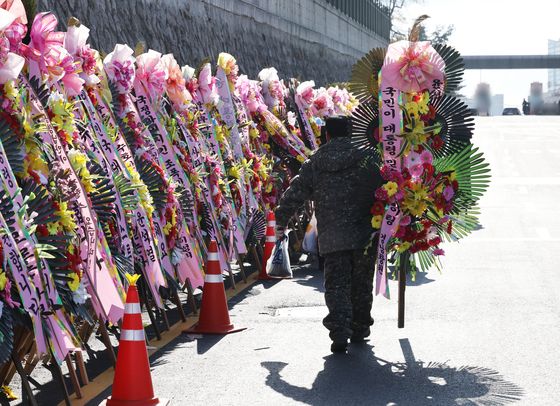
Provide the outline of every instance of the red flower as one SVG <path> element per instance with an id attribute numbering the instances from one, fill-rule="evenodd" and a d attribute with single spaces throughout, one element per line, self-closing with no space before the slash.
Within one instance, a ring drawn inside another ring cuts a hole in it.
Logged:
<path id="1" fill-rule="evenodd" d="M 436 150 L 438 150 L 442 148 L 444 144 L 443 140 L 442 140 L 441 136 L 437 135 L 432 138 L 432 147 Z"/>
<path id="2" fill-rule="evenodd" d="M 423 164 L 423 165 L 425 176 L 426 174 L 426 181 L 429 181 L 431 178 L 434 172 L 434 168 L 432 164 L 426 163 Z"/>
<path id="3" fill-rule="evenodd" d="M 428 241 L 428 244 L 433 247 L 439 245 L 441 242 L 441 238 L 438 236 Z"/>
<path id="4" fill-rule="evenodd" d="M 447 228 L 447 230 L 446 230 L 448 234 L 451 234 L 452 232 L 452 222 L 451 219 L 448 223 Z"/>
<path id="5" fill-rule="evenodd" d="M 429 112 L 423 115 L 421 115 L 421 120 L 425 122 L 436 119 L 435 118 L 436 112 L 434 107 L 433 105 L 429 105 Z"/>
<path id="6" fill-rule="evenodd" d="M 38 234 L 43 237 L 47 237 L 49 234 L 47 227 L 43 224 L 39 224 L 36 229 Z"/>
<path id="7" fill-rule="evenodd" d="M 383 215 L 385 211 L 385 207 L 384 204 L 379 201 L 376 201 L 371 208 L 371 210 L 370 211 L 372 215 Z"/>
<path id="8" fill-rule="evenodd" d="M 375 197 L 377 200 L 386 201 L 387 201 L 389 197 L 387 192 L 383 187 L 379 187 L 375 192 Z"/>

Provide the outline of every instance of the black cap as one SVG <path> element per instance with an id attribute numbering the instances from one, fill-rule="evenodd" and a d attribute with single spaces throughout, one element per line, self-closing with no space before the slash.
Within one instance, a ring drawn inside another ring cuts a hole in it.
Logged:
<path id="1" fill-rule="evenodd" d="M 350 118 L 345 116 L 334 116 L 326 118 L 324 127 L 326 131 L 331 138 L 340 137 L 350 137 L 352 130 L 352 122 Z"/>

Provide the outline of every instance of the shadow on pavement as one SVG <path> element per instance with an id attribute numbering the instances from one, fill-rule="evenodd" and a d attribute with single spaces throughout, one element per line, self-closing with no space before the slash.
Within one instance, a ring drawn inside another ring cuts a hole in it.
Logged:
<path id="1" fill-rule="evenodd" d="M 411 274 L 407 274 L 407 286 L 418 286 L 430 283 L 436 280 L 428 278 L 427 273 L 418 271 L 417 270 L 414 281 Z M 397 280 L 397 269 L 393 266 L 389 266 L 387 274 L 389 280 Z"/>
<path id="2" fill-rule="evenodd" d="M 496 371 L 488 368 L 473 366 L 452 367 L 446 363 L 416 361 L 409 342 L 405 339 L 400 341 L 406 361 L 402 363 L 392 363 L 375 357 L 373 347 L 368 344 L 351 344 L 348 355 L 330 355 L 325 357 L 323 370 L 319 372 L 310 388 L 297 386 L 285 380 L 281 373 L 288 364 L 283 362 L 264 362 L 260 364 L 269 371 L 265 384 L 285 397 L 310 405 L 363 405 L 384 405 L 388 404 L 421 406 L 426 405 L 505 405 L 520 400 L 523 395 L 523 390 L 515 384 L 506 380 Z"/>

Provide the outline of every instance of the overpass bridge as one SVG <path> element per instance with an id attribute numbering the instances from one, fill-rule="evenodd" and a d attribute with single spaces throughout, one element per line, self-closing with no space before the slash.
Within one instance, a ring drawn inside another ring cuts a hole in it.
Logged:
<path id="1" fill-rule="evenodd" d="M 560 55 L 481 55 L 479 56 L 462 56 L 465 64 L 465 69 L 560 69 Z"/>

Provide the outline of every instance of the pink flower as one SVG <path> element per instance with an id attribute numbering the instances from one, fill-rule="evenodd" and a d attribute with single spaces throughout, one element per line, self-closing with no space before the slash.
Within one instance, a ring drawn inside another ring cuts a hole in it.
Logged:
<path id="1" fill-rule="evenodd" d="M 135 59 L 133 55 L 133 50 L 127 45 L 117 44 L 112 52 L 106 56 L 103 62 L 108 76 L 111 81 L 115 82 L 118 91 L 122 94 L 128 93 L 132 88 L 135 77 L 135 70 L 134 65 Z"/>
<path id="2" fill-rule="evenodd" d="M 214 106 L 218 103 L 219 98 L 215 84 L 215 79 L 211 73 L 211 65 L 208 63 L 206 63 L 199 73 L 198 80 L 198 87 L 197 91 L 195 95 L 195 100 L 207 106 Z"/>
<path id="3" fill-rule="evenodd" d="M 413 166 L 418 165 L 422 163 L 421 156 L 420 154 L 414 151 L 412 151 L 407 155 L 406 155 L 404 159 L 404 163 L 407 168 L 411 168 Z"/>
<path id="4" fill-rule="evenodd" d="M 334 105 L 332 100 L 325 88 L 321 87 L 315 92 L 315 96 L 312 102 L 311 106 L 311 110 L 314 116 L 321 117 L 331 116 L 334 112 Z"/>
<path id="5" fill-rule="evenodd" d="M 420 161 L 423 163 L 432 164 L 433 162 L 433 157 L 432 153 L 428 150 L 424 150 L 420 155 Z"/>
<path id="6" fill-rule="evenodd" d="M 4 36 L 0 36 L 0 84 L 3 84 L 10 80 L 17 78 L 22 69 L 24 65 L 25 60 L 20 56 L 14 53 L 10 52 L 10 43 L 8 39 Z M 2 15 L 9 12 L 1 10 Z M 12 20 L 13 16 L 9 16 L 8 20 Z"/>
<path id="7" fill-rule="evenodd" d="M 28 20 L 27 20 L 25 8 L 21 0 L 0 0 L 0 9 L 5 10 L 12 14 L 14 17 L 14 21 L 23 25 L 27 24 Z M 1 30 L 4 28 L 0 29 Z"/>
<path id="8" fill-rule="evenodd" d="M 443 84 L 444 78 L 443 72 L 445 65 L 443 60 L 428 41 L 417 42 L 399 41 L 389 45 L 382 73 L 389 84 L 406 93 L 419 92 L 427 89 L 432 90 L 432 85 L 436 80 Z"/>
<path id="9" fill-rule="evenodd" d="M 313 89 L 315 85 L 314 81 L 306 81 L 299 84 L 296 89 L 296 99 L 300 105 L 304 108 L 308 108 L 310 107 L 314 97 L 315 90 Z"/>
<path id="10" fill-rule="evenodd" d="M 409 170 L 410 173 L 413 178 L 418 178 L 423 175 L 424 169 L 424 168 L 422 164 L 418 164 L 410 167 Z"/>
<path id="11" fill-rule="evenodd" d="M 27 26 L 21 23 L 17 22 L 13 22 L 4 32 L 5 37 L 7 38 L 10 44 L 10 51 L 18 54 L 23 52 L 22 46 L 22 41 L 25 36 L 27 32 Z"/>
<path id="12" fill-rule="evenodd" d="M 236 83 L 236 88 L 239 93 L 240 98 L 243 103 L 247 108 L 250 113 L 261 113 L 268 109 L 262 98 L 258 88 L 258 83 L 255 81 L 249 80 L 246 75 L 241 75 Z"/>
<path id="13" fill-rule="evenodd" d="M 149 51 L 140 55 L 136 59 L 136 63 L 137 67 L 135 80 L 144 85 L 149 95 L 153 98 L 157 98 L 164 94 L 167 77 L 167 72 L 161 62 L 161 53 L 150 49 Z"/>
<path id="14" fill-rule="evenodd" d="M 434 249 L 432 253 L 433 253 L 434 256 L 441 256 L 445 255 L 445 254 L 444 250 L 440 248 L 435 248 L 437 249 Z"/>
<path id="15" fill-rule="evenodd" d="M 176 105 L 180 106 L 187 103 L 192 100 L 191 96 L 186 89 L 186 81 L 183 75 L 180 67 L 172 54 L 166 54 L 161 58 L 161 62 L 164 68 L 167 72 L 167 79 L 166 81 L 167 93 L 171 101 Z"/>
<path id="16" fill-rule="evenodd" d="M 58 46 L 49 47 L 43 58 L 46 72 L 48 76 L 48 83 L 51 84 L 61 81 L 64 85 L 65 90 L 69 96 L 77 96 L 81 91 L 85 81 L 79 77 L 78 71 L 80 63 L 75 61 L 65 48 Z"/>
<path id="17" fill-rule="evenodd" d="M 408 226 L 411 222 L 411 217 L 407 215 L 402 217 L 399 223 L 400 226 Z"/>
<path id="18" fill-rule="evenodd" d="M 259 73 L 258 76 L 261 81 L 262 93 L 264 100 L 267 106 L 271 109 L 276 106 L 284 106 L 284 87 L 278 76 L 277 70 L 274 67 L 262 69 Z"/>
<path id="19" fill-rule="evenodd" d="M 89 85 L 93 85 L 99 83 L 100 81 L 96 74 L 97 70 L 97 58 L 96 51 L 90 48 L 90 47 L 87 43 L 90 29 L 83 25 L 78 26 L 71 26 L 69 27 L 64 39 L 64 46 L 69 53 L 73 56 L 76 61 L 80 63 L 82 72 L 81 72 L 80 77 Z"/>

